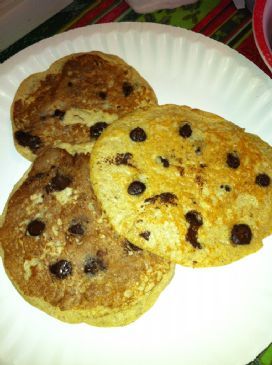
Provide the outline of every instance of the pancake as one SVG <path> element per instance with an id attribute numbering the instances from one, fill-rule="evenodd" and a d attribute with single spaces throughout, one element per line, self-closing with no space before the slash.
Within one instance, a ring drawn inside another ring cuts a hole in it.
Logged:
<path id="1" fill-rule="evenodd" d="M 96 143 L 91 158 L 91 177 L 96 195 L 115 230 L 121 235 L 126 233 L 126 237 L 136 245 L 172 261 L 186 266 L 203 267 L 228 264 L 260 249 L 263 238 L 271 233 L 272 219 L 272 148 L 258 137 L 247 133 L 236 125 L 213 114 L 183 106 L 166 105 L 151 107 L 144 111 L 136 111 L 118 120 L 106 130 Z"/>
<path id="2" fill-rule="evenodd" d="M 174 265 L 155 255 L 136 247 L 124 237 L 118 236 L 111 228 L 106 218 L 102 215 L 100 207 L 93 193 L 89 178 L 89 155 L 69 155 L 66 151 L 59 149 L 49 149 L 42 152 L 36 159 L 30 170 L 15 188 L 6 206 L 4 223 L 0 230 L 0 240 L 5 270 L 15 287 L 28 302 L 59 319 L 71 323 L 85 322 L 97 326 L 119 326 L 128 324 L 136 319 L 153 305 L 161 292 L 172 278 L 174 271 Z"/>
<path id="3" fill-rule="evenodd" d="M 140 75 L 137 71 L 117 56 L 95 52 L 72 54 L 62 58 L 53 63 L 46 71 L 33 74 L 23 81 L 17 91 L 11 109 L 11 117 L 13 124 L 14 139 L 17 150 L 24 156 L 33 161 L 36 155 L 48 146 L 65 148 L 69 153 L 86 153 L 90 152 L 94 142 L 106 127 L 112 122 L 128 112 L 138 108 L 156 104 L 157 100 L 152 88 Z"/>

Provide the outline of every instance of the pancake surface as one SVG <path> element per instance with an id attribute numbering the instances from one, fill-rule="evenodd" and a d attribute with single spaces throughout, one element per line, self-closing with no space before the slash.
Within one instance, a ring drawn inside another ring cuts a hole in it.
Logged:
<path id="1" fill-rule="evenodd" d="M 117 121 L 107 129 L 96 143 L 91 158 L 91 176 L 94 190 L 96 195 L 113 226 L 120 235 L 127 233 L 126 237 L 136 245 L 182 265 L 200 267 L 223 265 L 232 262 L 258 250 L 262 245 L 262 239 L 271 233 L 272 219 L 272 148 L 258 137 L 244 132 L 241 128 L 213 114 L 176 105 L 165 105 L 134 112 Z"/>
<path id="2" fill-rule="evenodd" d="M 84 322 L 99 326 L 115 326 L 124 325 L 133 321 L 150 308 L 173 275 L 174 265 L 155 255 L 139 249 L 113 232 L 106 219 L 102 216 L 100 208 L 93 193 L 89 178 L 89 155 L 78 155 L 72 156 L 60 149 L 49 149 L 38 156 L 23 183 L 14 192 L 8 202 L 4 224 L 0 230 L 0 243 L 3 253 L 3 259 L 5 270 L 15 286 L 27 301 L 48 313 L 64 321 L 71 322 Z"/>
<path id="3" fill-rule="evenodd" d="M 107 125 L 121 116 L 140 107 L 157 104 L 156 96 L 150 85 L 141 77 L 137 71 L 117 56 L 95 52 L 73 54 L 60 59 L 53 63 L 47 71 L 31 75 L 21 83 L 15 96 L 11 110 L 11 118 L 13 122 L 14 139 L 16 147 L 21 154 L 30 160 L 34 160 L 36 154 L 47 146 L 64 148 L 72 154 L 81 152 L 85 153 L 90 151 L 95 140 Z"/>

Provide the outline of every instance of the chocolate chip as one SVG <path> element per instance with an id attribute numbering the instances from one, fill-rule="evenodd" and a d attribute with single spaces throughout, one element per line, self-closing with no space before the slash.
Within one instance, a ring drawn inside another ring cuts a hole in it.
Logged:
<path id="1" fill-rule="evenodd" d="M 103 260 L 99 257 L 89 257 L 86 262 L 84 266 L 84 271 L 86 274 L 95 275 L 100 271 L 104 271 L 108 268 L 107 267 Z"/>
<path id="2" fill-rule="evenodd" d="M 195 149 L 195 153 L 198 155 L 202 154 L 201 153 L 201 147 L 199 146 Z"/>
<path id="3" fill-rule="evenodd" d="M 187 123 L 184 124 L 180 127 L 179 132 L 180 136 L 182 136 L 184 138 L 188 138 L 192 135 L 192 131 L 191 126 Z"/>
<path id="4" fill-rule="evenodd" d="M 72 181 L 71 177 L 59 174 L 58 172 L 57 175 L 51 179 L 51 180 L 48 185 L 46 185 L 45 189 L 47 193 L 53 192 L 56 191 L 61 191 L 63 190 L 70 185 Z"/>
<path id="5" fill-rule="evenodd" d="M 139 195 L 143 193 L 146 189 L 146 188 L 145 184 L 139 181 L 133 181 L 129 186 L 127 192 L 131 195 Z"/>
<path id="6" fill-rule="evenodd" d="M 199 227 L 203 225 L 202 215 L 198 212 L 193 210 L 188 212 L 187 212 L 185 216 L 186 220 L 190 225 L 187 231 L 186 236 L 186 240 L 191 243 L 191 245 L 195 248 L 201 249 L 202 247 L 201 245 L 198 241 L 198 231 Z"/>
<path id="7" fill-rule="evenodd" d="M 115 158 L 115 164 L 118 165 L 128 165 L 132 166 L 131 165 L 129 162 L 129 160 L 132 158 L 132 154 L 128 152 L 126 153 L 117 153 L 117 154 Z"/>
<path id="8" fill-rule="evenodd" d="M 41 143 L 42 143 L 40 138 L 37 136 L 32 135 L 31 133 L 20 130 L 19 130 L 15 132 L 15 138 L 20 145 L 24 147 L 29 147 L 33 153 L 34 152 L 41 147 Z"/>
<path id="9" fill-rule="evenodd" d="M 160 156 L 159 157 L 159 158 L 164 167 L 167 168 L 170 166 L 168 159 L 164 158 Z"/>
<path id="10" fill-rule="evenodd" d="M 149 231 L 145 231 L 141 233 L 138 235 L 148 241 L 150 237 L 151 232 Z"/>
<path id="11" fill-rule="evenodd" d="M 63 279 L 72 274 L 72 263 L 66 260 L 61 260 L 49 266 L 49 271 L 59 279 Z"/>
<path id="12" fill-rule="evenodd" d="M 101 99 L 104 100 L 107 98 L 107 93 L 103 91 L 100 91 L 102 92 L 98 92 L 100 93 L 98 94 Z"/>
<path id="13" fill-rule="evenodd" d="M 75 223 L 77 224 L 72 224 L 68 229 L 69 233 L 76 235 L 84 235 L 85 231 L 83 227 L 80 223 Z"/>
<path id="14" fill-rule="evenodd" d="M 45 223 L 38 219 L 35 219 L 30 222 L 27 227 L 27 231 L 30 236 L 37 236 L 41 235 L 45 228 Z"/>
<path id="15" fill-rule="evenodd" d="M 231 187 L 228 185 L 220 185 L 221 190 L 222 189 L 225 189 L 225 191 L 230 192 L 231 191 Z"/>
<path id="16" fill-rule="evenodd" d="M 234 225 L 231 232 L 231 240 L 234 244 L 241 245 L 249 244 L 252 238 L 252 233 L 250 227 L 246 224 L 237 224 L 239 225 Z"/>
<path id="17" fill-rule="evenodd" d="M 96 123 L 92 126 L 90 128 L 90 136 L 93 138 L 97 139 L 101 134 L 106 127 L 107 129 L 108 124 L 105 122 L 98 122 Z"/>
<path id="18" fill-rule="evenodd" d="M 142 128 L 138 127 L 137 127 L 130 132 L 130 136 L 131 140 L 133 140 L 135 142 L 141 142 L 145 141 L 147 137 L 145 132 Z"/>
<path id="19" fill-rule="evenodd" d="M 201 163 L 200 164 L 201 169 L 202 168 L 206 168 L 207 166 L 207 164 Z"/>
<path id="20" fill-rule="evenodd" d="M 73 84 L 70 80 L 67 85 L 69 86 L 67 87 L 72 87 L 73 85 Z"/>
<path id="21" fill-rule="evenodd" d="M 270 178 L 267 174 L 263 173 L 262 174 L 258 174 L 256 177 L 255 182 L 256 184 L 262 187 L 266 187 L 270 185 Z"/>
<path id="22" fill-rule="evenodd" d="M 137 252 L 142 251 L 142 249 L 136 246 L 126 239 L 124 242 L 124 248 L 127 253 L 130 252 Z"/>
<path id="23" fill-rule="evenodd" d="M 59 118 L 61 120 L 63 120 L 64 119 L 65 111 L 59 109 L 55 109 L 53 116 Z"/>
<path id="24" fill-rule="evenodd" d="M 122 90 L 125 97 L 129 96 L 133 91 L 133 86 L 128 82 L 124 82 L 122 86 Z"/>
<path id="25" fill-rule="evenodd" d="M 149 198 L 145 199 L 144 203 L 151 203 L 153 204 L 158 201 L 163 204 L 168 204 L 168 203 L 172 205 L 177 205 L 177 202 L 176 202 L 178 198 L 177 197 L 175 194 L 169 192 L 165 192 L 160 194 L 159 194 Z"/>
<path id="26" fill-rule="evenodd" d="M 228 153 L 227 156 L 227 165 L 231 168 L 235 169 L 239 167 L 240 165 L 240 160 L 238 155 L 235 151 L 234 153 Z"/>
<path id="27" fill-rule="evenodd" d="M 187 212 L 185 216 L 186 220 L 190 225 L 194 225 L 198 227 L 200 227 L 203 223 L 202 217 L 200 213 L 194 210 Z"/>

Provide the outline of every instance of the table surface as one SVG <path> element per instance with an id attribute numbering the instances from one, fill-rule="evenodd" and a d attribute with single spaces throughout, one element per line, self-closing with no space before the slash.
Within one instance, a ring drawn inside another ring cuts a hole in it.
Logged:
<path id="1" fill-rule="evenodd" d="M 252 16 L 249 10 L 245 9 L 236 10 L 232 0 L 201 0 L 194 4 L 183 6 L 173 9 L 167 9 L 145 14 L 138 14 L 123 0 L 99 0 L 95 1 L 89 0 L 74 0 L 72 3 L 23 37 L 0 53 L 0 63 L 4 62 L 8 58 L 22 49 L 40 40 L 71 29 L 97 23 L 135 21 L 140 22 L 151 22 L 170 25 L 188 29 L 198 32 L 223 43 L 235 49 L 253 62 L 268 75 L 272 78 L 272 74 L 267 67 L 260 56 L 255 44 L 252 28 Z M 250 364 L 251 365 L 272 365 L 272 344 Z"/>

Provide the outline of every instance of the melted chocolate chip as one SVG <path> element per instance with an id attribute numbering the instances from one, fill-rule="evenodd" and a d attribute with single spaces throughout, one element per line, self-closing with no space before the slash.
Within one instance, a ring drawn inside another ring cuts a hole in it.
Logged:
<path id="1" fill-rule="evenodd" d="M 164 167 L 167 168 L 170 166 L 168 159 L 164 158 L 160 156 L 159 157 L 159 158 Z"/>
<path id="2" fill-rule="evenodd" d="M 59 279 L 63 279 L 72 274 L 72 263 L 66 260 L 61 260 L 49 266 L 49 271 Z"/>
<path id="3" fill-rule="evenodd" d="M 33 136 L 31 133 L 20 130 L 19 130 L 15 132 L 15 138 L 20 145 L 24 147 L 29 147 L 32 152 L 34 152 L 40 148 L 41 144 L 41 139 L 37 136 Z"/>
<path id="4" fill-rule="evenodd" d="M 198 212 L 193 210 L 188 212 L 187 212 L 185 216 L 186 220 L 190 225 L 187 231 L 186 236 L 186 240 L 191 243 L 191 245 L 195 248 L 201 249 L 202 247 L 201 245 L 198 241 L 198 231 L 199 227 L 203 225 L 202 215 Z"/>
<path id="5" fill-rule="evenodd" d="M 177 205 L 177 202 L 176 202 L 178 198 L 177 197 L 175 194 L 169 192 L 165 192 L 160 194 L 159 194 L 149 198 L 145 199 L 144 203 L 149 203 L 153 204 L 158 201 L 163 204 L 168 204 L 168 203 L 172 205 Z"/>
<path id="6" fill-rule="evenodd" d="M 63 190 L 70 185 L 72 181 L 71 177 L 63 175 L 57 173 L 57 175 L 51 179 L 51 180 L 48 185 L 46 185 L 45 189 L 47 193 L 53 192 L 56 191 L 61 191 Z"/>
<path id="7" fill-rule="evenodd" d="M 100 93 L 98 94 L 101 99 L 104 100 L 107 98 L 107 93 L 103 91 L 100 91 L 102 92 L 98 92 Z"/>
<path id="8" fill-rule="evenodd" d="M 184 138 L 188 138 L 192 135 L 192 131 L 191 126 L 187 123 L 186 123 L 182 125 L 179 130 L 179 135 L 183 137 Z"/>
<path id="9" fill-rule="evenodd" d="M 227 164 L 230 168 L 237 169 L 240 165 L 240 160 L 238 155 L 235 151 L 234 153 L 228 153 L 227 156 Z"/>
<path id="10" fill-rule="evenodd" d="M 40 220 L 36 219 L 30 222 L 27 227 L 27 231 L 30 236 L 37 236 L 41 235 L 45 228 L 45 223 Z"/>
<path id="11" fill-rule="evenodd" d="M 194 225 L 198 227 L 199 227 L 204 224 L 203 223 L 202 217 L 200 213 L 194 210 L 187 212 L 185 216 L 186 220 L 190 225 Z"/>
<path id="12" fill-rule="evenodd" d="M 136 246 L 126 239 L 124 242 L 124 248 L 127 253 L 130 252 L 137 252 L 142 251 L 142 249 Z"/>
<path id="13" fill-rule="evenodd" d="M 73 84 L 70 80 L 67 84 L 68 87 L 72 87 L 73 85 Z"/>
<path id="14" fill-rule="evenodd" d="M 141 233 L 138 235 L 148 241 L 150 237 L 151 232 L 149 231 L 145 231 Z"/>
<path id="15" fill-rule="evenodd" d="M 129 186 L 127 192 L 131 195 L 139 195 L 143 193 L 146 189 L 146 188 L 145 184 L 139 181 L 133 181 Z"/>
<path id="16" fill-rule="evenodd" d="M 145 141 L 147 137 L 145 132 L 142 128 L 138 127 L 137 127 L 130 132 L 130 136 L 131 140 L 133 140 L 135 142 L 141 142 Z"/>
<path id="17" fill-rule="evenodd" d="M 124 82 L 122 86 L 122 90 L 125 97 L 128 97 L 133 91 L 133 86 L 128 82 Z"/>
<path id="18" fill-rule="evenodd" d="M 90 127 L 90 137 L 97 139 L 101 134 L 106 127 L 107 129 L 108 124 L 105 122 L 98 122 L 96 123 Z"/>
<path id="19" fill-rule="evenodd" d="M 84 266 L 84 271 L 86 274 L 90 274 L 92 276 L 96 275 L 99 271 L 105 271 L 107 268 L 106 264 L 104 262 L 101 257 L 92 257 L 88 258 Z"/>
<path id="20" fill-rule="evenodd" d="M 270 185 L 270 178 L 267 174 L 263 173 L 262 174 L 258 174 L 256 177 L 255 182 L 256 184 L 262 187 L 266 187 Z"/>
<path id="21" fill-rule="evenodd" d="M 132 157 L 132 154 L 128 152 L 126 153 L 117 153 L 116 157 L 115 158 L 115 164 L 118 165 L 127 165 L 131 166 L 131 163 L 130 165 L 129 161 Z"/>
<path id="22" fill-rule="evenodd" d="M 79 223 L 77 223 L 70 225 L 70 227 L 68 229 L 69 233 L 76 235 L 84 235 L 85 231 L 83 226 Z"/>
<path id="23" fill-rule="evenodd" d="M 238 245 L 242 245 L 249 244 L 252 238 L 252 233 L 250 227 L 246 224 L 237 224 L 239 225 L 234 225 L 231 232 L 231 240 L 234 244 Z"/>
<path id="24" fill-rule="evenodd" d="M 54 113 L 54 117 L 56 117 L 60 119 L 61 120 L 63 120 L 64 119 L 65 111 L 59 109 L 55 109 Z"/>

